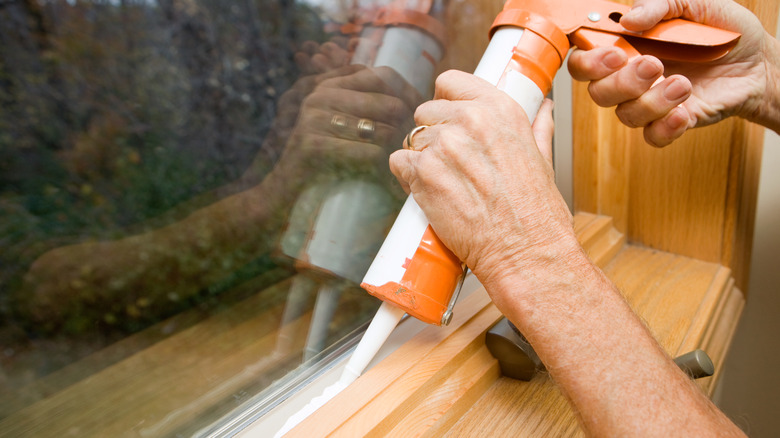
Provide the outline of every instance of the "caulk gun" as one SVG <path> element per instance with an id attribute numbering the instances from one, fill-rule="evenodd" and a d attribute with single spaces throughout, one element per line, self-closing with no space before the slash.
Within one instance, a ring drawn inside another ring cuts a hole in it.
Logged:
<path id="1" fill-rule="evenodd" d="M 603 46 L 616 46 L 625 51 L 629 59 L 646 53 L 669 61 L 706 62 L 716 60 L 728 53 L 737 43 L 739 34 L 680 19 L 664 21 L 644 32 L 632 32 L 619 25 L 620 18 L 630 10 L 628 6 L 605 0 L 509 0 L 495 20 L 490 31 L 491 40 L 474 74 L 490 82 L 518 101 L 532 122 L 544 98 L 551 89 L 553 79 L 572 45 L 586 50 Z M 464 264 L 436 237 L 424 213 L 410 195 L 361 284 L 368 292 L 384 301 L 349 362 L 340 381 L 325 390 L 324 394 L 314 400 L 289 422 L 295 424 L 335 395 L 359 375 L 405 313 L 431 324 L 446 325 L 452 316 L 456 290 L 464 274 Z"/>

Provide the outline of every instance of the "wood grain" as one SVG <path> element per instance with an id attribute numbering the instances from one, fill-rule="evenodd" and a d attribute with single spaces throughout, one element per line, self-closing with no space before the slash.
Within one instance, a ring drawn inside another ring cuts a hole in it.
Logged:
<path id="1" fill-rule="evenodd" d="M 706 261 L 720 263 L 732 269 L 737 287 L 746 292 L 747 287 L 763 133 L 763 129 L 740 119 L 730 119 L 713 126 L 691 131 L 666 148 L 656 149 L 644 143 L 641 129 L 630 129 L 621 124 L 611 109 L 598 108 L 589 97 L 586 84 L 574 82 L 573 90 L 574 138 L 574 211 L 584 211 L 613 217 L 617 229 L 625 233 L 631 242 Z M 774 31 L 780 3 L 746 0 L 740 2 L 758 14 L 767 29 Z"/>
<path id="2" fill-rule="evenodd" d="M 474 294 L 458 306 L 466 312 L 448 328 L 430 327 L 407 343 L 289 433 L 287 437 L 331 436 L 336 437 L 371 436 L 485 436 L 576 436 L 582 434 L 575 415 L 553 381 L 544 373 L 529 382 L 521 382 L 498 376 L 495 359 L 484 353 L 484 333 L 500 316 L 484 294 Z M 610 247 L 600 253 L 613 255 L 601 259 L 604 271 L 619 287 L 632 307 L 646 323 L 663 347 L 673 356 L 698 348 L 706 348 L 719 371 L 744 301 L 727 269 L 717 264 L 647 248 L 624 244 L 609 218 L 579 213 L 575 218 L 575 229 L 580 241 L 589 253 L 600 247 Z M 718 376 L 699 382 L 704 391 L 711 391 Z"/>

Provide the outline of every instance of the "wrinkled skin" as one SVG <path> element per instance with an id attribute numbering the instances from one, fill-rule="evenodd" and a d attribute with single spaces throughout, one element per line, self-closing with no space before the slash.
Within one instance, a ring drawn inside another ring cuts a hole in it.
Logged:
<path id="1" fill-rule="evenodd" d="M 623 16 L 620 22 L 627 29 L 637 31 L 649 29 L 660 21 L 679 17 L 741 33 L 742 37 L 735 48 L 722 59 L 707 64 L 695 63 L 665 62 L 651 56 L 641 56 L 628 63 L 625 52 L 616 48 L 599 48 L 588 51 L 576 50 L 570 56 L 568 66 L 573 78 L 583 81 L 590 81 L 589 92 L 598 105 L 606 107 L 616 106 L 616 115 L 628 127 L 642 127 L 646 141 L 653 146 L 666 146 L 689 129 L 709 125 L 731 116 L 738 116 L 777 129 L 769 108 L 775 105 L 768 90 L 775 81 L 772 65 L 777 65 L 777 41 L 765 31 L 757 18 L 748 10 L 729 0 L 698 1 L 694 0 L 637 0 L 629 13 Z M 652 86 L 662 74 L 667 77 L 659 84 Z"/>
<path id="2" fill-rule="evenodd" d="M 391 169 L 405 188 L 410 191 L 426 214 L 438 236 L 485 284 L 509 269 L 520 269 L 529 264 L 540 263 L 547 258 L 549 249 L 564 241 L 574 241 L 571 215 L 555 185 L 551 161 L 552 117 L 552 101 L 545 102 L 532 128 L 522 108 L 507 95 L 482 79 L 462 72 L 449 71 L 437 78 L 435 99 L 419 107 L 414 115 L 417 125 L 431 125 L 414 136 L 414 147 L 422 151 L 398 150 L 391 157 Z M 499 307 L 506 297 L 492 297 Z"/>

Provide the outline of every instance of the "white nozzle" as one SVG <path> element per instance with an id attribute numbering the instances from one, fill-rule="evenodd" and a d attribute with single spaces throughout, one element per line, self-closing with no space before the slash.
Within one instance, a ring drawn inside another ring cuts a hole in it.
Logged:
<path id="1" fill-rule="evenodd" d="M 349 361 L 344 369 L 339 382 L 349 385 L 359 377 L 382 346 L 405 313 L 403 310 L 387 302 L 383 302 L 360 342 L 357 346 Z"/>

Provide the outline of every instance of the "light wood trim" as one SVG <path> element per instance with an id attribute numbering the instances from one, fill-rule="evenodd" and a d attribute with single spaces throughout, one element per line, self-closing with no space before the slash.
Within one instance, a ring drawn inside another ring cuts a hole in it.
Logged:
<path id="1" fill-rule="evenodd" d="M 745 292 L 747 286 L 764 129 L 739 119 L 730 119 L 710 127 L 690 131 L 671 145 L 662 149 L 653 148 L 644 142 L 641 129 L 629 129 L 621 124 L 611 108 L 598 108 L 591 100 L 587 92 L 587 84 L 575 82 L 573 88 L 574 142 L 574 211 L 584 211 L 613 217 L 617 229 L 625 233 L 631 242 L 706 261 L 720 263 L 732 269 L 737 286 Z M 780 3 L 756 0 L 743 0 L 743 4 L 756 13 L 767 28 L 774 32 Z M 632 0 L 618 0 L 629 5 Z"/>
<path id="2" fill-rule="evenodd" d="M 547 375 L 536 376 L 530 383 L 499 377 L 495 359 L 485 354 L 484 333 L 501 317 L 485 293 L 473 295 L 456 307 L 456 318 L 448 328 L 429 327 L 371 370 L 290 432 L 287 437 L 333 436 L 338 437 L 369 436 L 499 436 L 509 430 L 516 436 L 569 436 L 582 434 L 568 403 Z M 602 256 L 599 262 L 670 355 L 702 347 L 708 348 L 719 371 L 744 299 L 731 278 L 729 270 L 718 265 L 655 250 L 624 244 L 609 218 L 579 213 L 575 218 L 575 231 L 588 252 L 600 247 L 610 247 L 597 253 L 613 255 Z M 700 382 L 705 391 L 711 391 L 713 378 Z"/>

